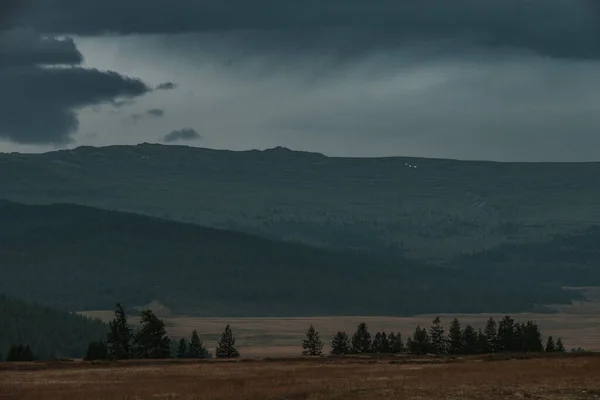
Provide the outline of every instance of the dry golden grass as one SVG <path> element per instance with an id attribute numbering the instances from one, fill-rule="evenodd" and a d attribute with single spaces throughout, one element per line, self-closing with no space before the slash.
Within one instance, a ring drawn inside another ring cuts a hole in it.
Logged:
<path id="1" fill-rule="evenodd" d="M 0 398 L 27 400 L 126 400 L 169 399 L 191 400 L 232 399 L 345 399 L 517 399 L 521 398 L 567 400 L 600 399 L 600 356 L 577 356 L 498 361 L 484 361 L 478 358 L 451 362 L 447 360 L 397 360 L 339 359 L 219 362 L 121 363 L 117 365 L 92 365 L 83 363 L 28 365 L 38 370 L 17 370 L 28 366 L 5 365 L 0 373 Z"/>

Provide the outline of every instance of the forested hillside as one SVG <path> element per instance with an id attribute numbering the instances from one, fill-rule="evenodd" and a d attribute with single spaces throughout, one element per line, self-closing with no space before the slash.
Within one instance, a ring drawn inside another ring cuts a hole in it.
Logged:
<path id="1" fill-rule="evenodd" d="M 99 321 L 61 311 L 26 303 L 0 294 L 0 348 L 1 360 L 5 359 L 11 346 L 16 345 L 30 346 L 34 356 L 40 359 L 69 358 L 76 358 L 83 357 L 87 348 L 89 341 L 103 339 L 106 335 L 107 328 L 105 324 Z"/>
<path id="2" fill-rule="evenodd" d="M 86 147 L 43 154 L 0 154 L 0 185 L 4 198 L 26 203 L 47 203 L 66 202 L 140 213 L 158 217 L 245 232 L 279 240 L 298 241 L 323 247 L 365 249 L 393 254 L 402 253 L 411 258 L 436 262 L 447 261 L 461 254 L 488 249 L 506 243 L 529 243 L 552 238 L 555 234 L 568 234 L 600 221 L 600 163 L 503 163 L 393 157 L 389 158 L 337 158 L 279 148 L 262 151 L 235 152 L 186 147 L 143 144 L 138 146 Z"/>
<path id="3" fill-rule="evenodd" d="M 156 299 L 178 313 L 209 316 L 404 315 L 422 313 L 469 312 L 515 312 L 529 309 L 536 303 L 566 302 L 576 294 L 563 291 L 558 284 L 550 285 L 534 276 L 516 280 L 509 273 L 496 279 L 467 273 L 459 269 L 436 267 L 397 257 L 386 257 L 359 252 L 326 250 L 287 242 L 279 242 L 239 233 L 162 220 L 144 216 L 71 205 L 34 206 L 7 204 L 0 207 L 0 256 L 3 278 L 0 282 L 0 291 L 31 301 L 71 310 L 109 309 L 117 302 L 140 306 Z"/>

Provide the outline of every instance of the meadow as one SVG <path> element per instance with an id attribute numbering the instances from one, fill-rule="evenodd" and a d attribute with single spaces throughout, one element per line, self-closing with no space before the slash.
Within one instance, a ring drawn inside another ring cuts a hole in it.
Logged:
<path id="1" fill-rule="evenodd" d="M 298 359 L 184 362 L 122 362 L 118 364 L 91 364 L 80 362 L 49 364 L 2 365 L 0 372 L 0 398 L 26 400 L 92 400 L 201 399 L 205 400 L 282 399 L 451 399 L 530 399 L 568 400 L 600 399 L 600 357 L 593 355 L 562 355 L 546 358 L 512 359 L 490 361 L 480 357 L 459 360 L 445 359 L 406 359 L 399 357 L 380 360 L 354 358 L 330 359 Z"/>

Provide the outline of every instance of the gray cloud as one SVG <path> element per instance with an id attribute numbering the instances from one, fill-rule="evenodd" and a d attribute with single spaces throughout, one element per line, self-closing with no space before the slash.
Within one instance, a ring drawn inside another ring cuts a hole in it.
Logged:
<path id="1" fill-rule="evenodd" d="M 349 48 L 371 49 L 375 46 L 398 46 L 415 38 L 436 39 L 452 37 L 462 37 L 486 46 L 523 48 L 546 56 L 576 58 L 600 58 L 600 3 L 596 0 L 392 0 L 277 0 L 178 0 L 176 7 L 172 0 L 63 0 L 58 7 L 55 0 L 30 0 L 21 21 L 45 32 L 87 35 L 97 35 L 105 33 L 149 33 L 249 31 L 265 32 L 281 50 L 291 43 L 303 43 L 309 47 L 318 46 L 323 38 L 336 34 L 344 40 L 351 39 Z"/>
<path id="2" fill-rule="evenodd" d="M 125 77 L 115 72 L 83 68 L 79 66 L 84 59 L 71 38 L 62 38 L 44 37 L 32 30 L 20 28 L 0 31 L 0 113 L 0 137 L 17 143 L 36 144 L 63 144 L 71 141 L 71 135 L 76 132 L 78 125 L 77 111 L 84 107 L 107 102 L 114 102 L 144 94 L 151 90 L 141 80 Z"/>
<path id="3" fill-rule="evenodd" d="M 166 143 L 171 143 L 179 141 L 188 141 L 201 139 L 201 135 L 194 129 L 190 128 L 184 128 L 179 130 L 175 130 L 164 136 L 162 140 Z"/>
<path id="4" fill-rule="evenodd" d="M 146 117 L 163 117 L 165 113 L 163 109 L 153 108 L 154 109 L 149 109 L 147 110 L 143 113 L 134 113 L 130 115 L 127 119 L 127 121 L 134 122 L 136 122 Z"/>
<path id="5" fill-rule="evenodd" d="M 171 90 L 175 88 L 176 88 L 176 84 L 172 82 L 165 82 L 158 85 L 157 84 L 156 90 Z"/>
<path id="6" fill-rule="evenodd" d="M 163 109 L 159 109 L 155 108 L 156 109 L 150 109 L 146 111 L 146 114 L 152 116 L 156 117 L 160 117 L 164 116 L 165 112 Z"/>

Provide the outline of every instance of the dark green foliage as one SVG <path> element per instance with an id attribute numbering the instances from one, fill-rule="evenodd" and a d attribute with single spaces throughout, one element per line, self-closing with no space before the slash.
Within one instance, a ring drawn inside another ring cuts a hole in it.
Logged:
<path id="1" fill-rule="evenodd" d="M 368 330 L 367 324 L 363 322 L 358 325 L 355 333 L 353 334 L 351 344 L 351 351 L 355 354 L 370 353 L 372 349 L 372 345 L 371 336 Z"/>
<path id="2" fill-rule="evenodd" d="M 216 358 L 236 358 L 240 356 L 239 352 L 235 347 L 235 339 L 232 332 L 230 325 L 228 324 L 225 329 L 218 343 L 216 350 Z"/>
<path id="3" fill-rule="evenodd" d="M 552 336 L 549 336 L 547 340 L 547 343 L 545 349 L 546 352 L 556 352 L 556 345 Z"/>
<path id="4" fill-rule="evenodd" d="M 505 316 L 498 324 L 497 339 L 498 347 L 497 351 L 511 352 L 512 351 L 520 351 L 520 344 L 517 348 L 517 342 L 515 336 L 515 321 L 509 316 Z"/>
<path id="5" fill-rule="evenodd" d="M 483 267 L 476 271 L 427 265 L 384 252 L 373 254 L 351 250 L 327 250 L 294 243 L 277 242 L 243 234 L 129 214 L 70 205 L 28 206 L 15 204 L 0 207 L 0 257 L 4 274 L 0 284 L 0 291 L 46 305 L 73 310 L 92 310 L 113 308 L 115 298 L 129 304 L 147 304 L 156 299 L 175 312 L 196 316 L 201 309 L 204 316 L 365 315 L 384 313 L 388 315 L 411 315 L 419 313 L 442 312 L 522 311 L 530 308 L 533 303 L 562 303 L 575 297 L 573 293 L 563 291 L 562 285 L 537 284 L 537 279 L 490 278 Z M 199 281 L 211 282 L 210 290 L 198 289 Z M 355 293 L 361 293 L 369 302 L 356 302 Z M 173 272 L 172 265 L 177 265 L 177 273 Z"/>
<path id="6" fill-rule="evenodd" d="M 190 341 L 189 348 L 188 356 L 191 358 L 205 358 L 206 350 L 196 330 L 195 329 L 192 333 Z"/>
<path id="7" fill-rule="evenodd" d="M 302 349 L 303 347 L 302 355 L 307 356 L 323 356 L 323 343 L 320 338 L 318 333 L 315 329 L 312 323 L 307 330 L 305 339 L 302 342 Z"/>
<path id="8" fill-rule="evenodd" d="M 458 319 L 454 318 L 450 326 L 448 336 L 448 353 L 453 354 L 462 354 L 464 349 L 464 344 L 462 332 L 461 325 Z"/>
<path id="9" fill-rule="evenodd" d="M 25 362 L 34 361 L 35 358 L 31 349 L 30 346 L 17 345 L 13 345 L 10 349 L 6 361 L 9 362 Z"/>
<path id="10" fill-rule="evenodd" d="M 131 358 L 133 355 L 133 332 L 128 323 L 125 311 L 123 307 L 120 303 L 117 303 L 115 309 L 115 314 L 113 320 L 109 324 L 109 328 L 107 338 L 107 343 L 109 358 L 116 360 L 122 360 Z"/>
<path id="11" fill-rule="evenodd" d="M 556 351 L 564 353 L 566 351 L 563 343 L 562 338 L 559 337 L 556 343 Z"/>
<path id="12" fill-rule="evenodd" d="M 529 321 L 524 325 L 522 325 L 522 329 L 524 333 L 524 345 L 521 350 L 527 352 L 540 352 L 544 351 L 544 347 L 541 333 L 539 329 L 538 325 L 531 321 Z"/>
<path id="13" fill-rule="evenodd" d="M 467 325 L 462 332 L 462 343 L 463 347 L 461 353 L 461 354 L 465 354 L 469 355 L 478 353 L 478 338 L 476 330 L 470 325 Z"/>
<path id="14" fill-rule="evenodd" d="M 372 345 L 372 352 L 375 353 L 390 353 L 391 349 L 389 341 L 387 336 L 385 332 L 377 332 L 374 338 Z"/>
<path id="15" fill-rule="evenodd" d="M 178 345 L 176 355 L 178 359 L 188 358 L 189 355 L 188 350 L 187 341 L 183 338 L 181 338 Z"/>
<path id="16" fill-rule="evenodd" d="M 331 347 L 331 355 L 342 355 L 349 354 L 351 351 L 349 338 L 347 334 L 343 331 L 338 331 L 332 340 Z"/>
<path id="17" fill-rule="evenodd" d="M 406 347 L 405 347 L 401 333 L 396 334 L 392 333 L 390 333 L 388 337 L 388 339 L 390 347 L 390 352 L 394 354 L 398 354 L 405 353 L 406 351 Z"/>
<path id="18" fill-rule="evenodd" d="M 166 332 L 166 328 L 164 322 L 159 318 L 150 310 L 146 310 L 141 313 L 140 326 L 134 337 L 134 346 L 136 358 L 149 359 L 162 359 L 170 357 L 171 347 L 171 342 Z"/>
<path id="19" fill-rule="evenodd" d="M 84 360 L 87 361 L 104 360 L 108 359 L 108 349 L 106 343 L 103 341 L 93 341 L 89 343 L 88 348 L 84 357 Z"/>
<path id="20" fill-rule="evenodd" d="M 497 324 L 493 317 L 490 317 L 487 322 L 484 329 L 484 334 L 486 339 L 486 343 L 483 347 L 483 353 L 491 353 L 497 351 L 499 346 L 498 339 Z"/>
<path id="21" fill-rule="evenodd" d="M 489 347 L 488 344 L 488 339 L 484 332 L 480 329 L 478 329 L 477 334 L 477 354 L 488 354 L 492 352 Z"/>
<path id="22" fill-rule="evenodd" d="M 62 358 L 82 358 L 85 354 L 89 341 L 103 338 L 106 332 L 106 325 L 99 321 L 63 311 L 48 308 L 26 303 L 0 294 L 0 352 L 8 356 L 8 350 L 13 346 L 26 343 L 38 359 L 47 360 Z"/>
<path id="23" fill-rule="evenodd" d="M 447 351 L 447 343 L 443 326 L 442 327 L 441 323 L 439 316 L 434 319 L 433 324 L 429 330 L 429 334 L 431 341 L 431 349 L 432 353 L 437 354 L 445 354 Z"/>
<path id="24" fill-rule="evenodd" d="M 430 353 L 432 349 L 431 342 L 427 329 L 417 326 L 412 336 L 407 343 L 408 352 L 412 354 L 426 354 Z"/>

